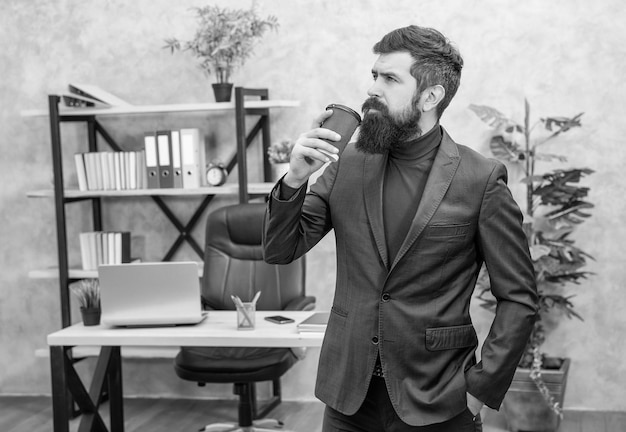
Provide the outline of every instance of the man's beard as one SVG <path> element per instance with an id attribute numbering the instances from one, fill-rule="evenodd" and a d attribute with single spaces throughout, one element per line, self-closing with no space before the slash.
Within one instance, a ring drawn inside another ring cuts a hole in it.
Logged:
<path id="1" fill-rule="evenodd" d="M 400 146 L 405 142 L 421 135 L 422 131 L 418 124 L 421 114 L 417 107 L 414 99 L 410 106 L 397 118 L 392 117 L 387 106 L 374 97 L 370 97 L 363 103 L 362 110 L 365 114 L 359 130 L 358 140 L 355 145 L 358 150 L 366 153 L 377 154 L 381 154 Z M 367 112 L 371 109 L 375 109 L 378 112 Z"/>

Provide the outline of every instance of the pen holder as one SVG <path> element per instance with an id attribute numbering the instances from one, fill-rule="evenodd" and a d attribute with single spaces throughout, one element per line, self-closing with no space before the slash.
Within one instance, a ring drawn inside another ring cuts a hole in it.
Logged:
<path id="1" fill-rule="evenodd" d="M 253 330 L 255 326 L 256 304 L 252 302 L 245 302 L 236 306 L 237 318 L 237 330 Z"/>

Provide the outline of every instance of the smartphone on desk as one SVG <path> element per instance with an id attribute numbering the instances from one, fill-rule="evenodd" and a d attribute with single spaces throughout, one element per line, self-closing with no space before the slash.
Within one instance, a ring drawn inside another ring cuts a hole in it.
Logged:
<path id="1" fill-rule="evenodd" d="M 295 322 L 292 318 L 287 317 L 278 315 L 273 315 L 275 316 L 269 316 L 265 317 L 265 320 L 278 324 L 283 324 Z"/>

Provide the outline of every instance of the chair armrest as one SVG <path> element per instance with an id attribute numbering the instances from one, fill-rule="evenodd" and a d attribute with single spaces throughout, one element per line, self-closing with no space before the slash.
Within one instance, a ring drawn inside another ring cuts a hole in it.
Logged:
<path id="1" fill-rule="evenodd" d="M 316 300 L 314 296 L 303 296 L 294 299 L 285 306 L 283 310 L 304 311 L 313 310 L 315 307 L 315 300 Z"/>

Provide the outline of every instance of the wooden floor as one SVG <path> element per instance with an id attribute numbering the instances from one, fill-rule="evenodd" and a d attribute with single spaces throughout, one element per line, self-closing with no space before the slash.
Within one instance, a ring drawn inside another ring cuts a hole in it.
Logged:
<path id="1" fill-rule="evenodd" d="M 194 432 L 207 423 L 236 421 L 237 406 L 236 401 L 148 399 L 127 399 L 124 404 L 126 432 Z M 52 432 L 52 414 L 50 397 L 0 397 L 0 432 Z M 567 411 L 558 432 L 626 432 L 626 413 Z M 320 432 L 323 406 L 320 402 L 293 402 L 285 401 L 268 416 L 284 421 L 284 430 L 303 432 Z M 483 414 L 485 423 L 484 432 L 507 432 L 505 421 L 501 414 L 487 409 Z M 78 420 L 72 420 L 71 432 L 78 431 Z M 103 414 L 107 413 L 106 404 L 103 408 Z"/>

